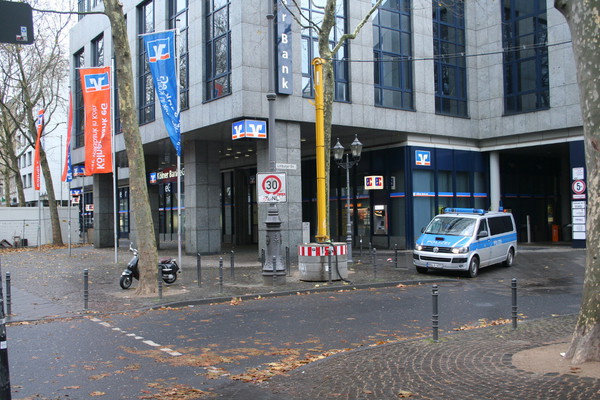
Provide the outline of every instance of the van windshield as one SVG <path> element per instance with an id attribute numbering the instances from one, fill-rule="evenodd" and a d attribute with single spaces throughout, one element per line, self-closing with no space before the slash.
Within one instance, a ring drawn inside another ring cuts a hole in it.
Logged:
<path id="1" fill-rule="evenodd" d="M 435 217 L 427 227 L 424 233 L 429 234 L 451 235 L 458 236 L 472 236 L 473 234 L 477 219 L 460 217 Z"/>

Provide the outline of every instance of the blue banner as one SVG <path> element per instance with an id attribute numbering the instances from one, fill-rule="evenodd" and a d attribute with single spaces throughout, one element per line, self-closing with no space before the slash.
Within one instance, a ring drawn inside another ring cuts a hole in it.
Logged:
<path id="1" fill-rule="evenodd" d="M 155 87 L 161 107 L 164 121 L 167 130 L 178 156 L 181 156 L 180 114 L 176 71 L 175 42 L 175 36 L 173 31 L 165 31 L 149 34 L 143 36 L 150 70 L 152 74 Z"/>

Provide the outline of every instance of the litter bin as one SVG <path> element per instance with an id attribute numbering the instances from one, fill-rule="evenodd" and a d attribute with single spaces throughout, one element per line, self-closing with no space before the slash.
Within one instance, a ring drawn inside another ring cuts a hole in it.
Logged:
<path id="1" fill-rule="evenodd" d="M 559 240 L 559 225 L 553 224 L 552 227 L 552 242 L 558 242 Z"/>

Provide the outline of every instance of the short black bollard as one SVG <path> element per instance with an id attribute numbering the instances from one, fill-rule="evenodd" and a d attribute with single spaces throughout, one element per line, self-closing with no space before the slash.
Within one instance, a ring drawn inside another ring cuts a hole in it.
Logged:
<path id="1" fill-rule="evenodd" d="M 83 273 L 84 285 L 84 310 L 88 311 L 89 295 L 89 273 L 88 269 L 84 269 Z"/>
<path id="2" fill-rule="evenodd" d="M 394 268 L 397 269 L 398 269 L 398 246 L 396 243 L 394 246 Z"/>
<path id="3" fill-rule="evenodd" d="M 163 290 L 162 292 L 163 287 L 162 282 L 163 284 L 162 277 L 162 268 L 160 264 L 158 266 L 157 273 L 157 277 L 158 289 L 159 299 L 162 299 L 163 297 Z"/>
<path id="4" fill-rule="evenodd" d="M 235 278 L 234 266 L 235 264 L 235 255 L 234 250 L 231 250 L 230 270 L 230 276 L 233 281 Z"/>
<path id="5" fill-rule="evenodd" d="M 0 399 L 11 400 L 11 393 L 10 378 L 8 357 L 6 328 L 5 325 L 4 300 L 2 287 L 1 264 L 0 262 L 0 343 L 2 344 L 0 347 Z"/>
<path id="6" fill-rule="evenodd" d="M 276 284 L 276 266 L 277 260 L 276 256 L 273 256 L 272 261 L 272 278 L 273 286 L 277 285 Z"/>
<path id="7" fill-rule="evenodd" d="M 220 293 L 223 293 L 223 259 L 221 256 L 219 259 L 219 287 Z"/>
<path id="8" fill-rule="evenodd" d="M 373 265 L 374 279 L 377 279 L 377 252 L 376 248 L 373 248 L 372 251 L 372 261 Z"/>
<path id="9" fill-rule="evenodd" d="M 286 246 L 286 274 L 287 276 L 291 276 L 291 265 L 290 254 L 290 250 L 289 246 Z"/>
<path id="10" fill-rule="evenodd" d="M 6 308 L 7 312 L 6 313 L 9 317 L 12 313 L 12 309 L 11 288 L 11 277 L 10 272 L 6 272 Z"/>
<path id="11" fill-rule="evenodd" d="M 359 239 L 360 247 L 360 251 L 359 255 L 360 254 L 361 261 L 362 263 L 363 249 L 363 240 L 361 235 Z"/>
<path id="12" fill-rule="evenodd" d="M 201 254 L 199 253 L 197 253 L 197 279 L 198 287 L 201 287 Z"/>
<path id="13" fill-rule="evenodd" d="M 517 280 L 516 278 L 512 278 L 511 289 L 512 287 L 512 329 L 515 330 L 517 329 L 517 319 L 518 315 L 517 298 Z"/>
<path id="14" fill-rule="evenodd" d="M 432 318 L 432 322 L 433 338 L 434 342 L 438 342 L 439 317 L 438 312 L 438 287 L 435 283 L 432 287 L 432 301 L 433 309 Z"/>

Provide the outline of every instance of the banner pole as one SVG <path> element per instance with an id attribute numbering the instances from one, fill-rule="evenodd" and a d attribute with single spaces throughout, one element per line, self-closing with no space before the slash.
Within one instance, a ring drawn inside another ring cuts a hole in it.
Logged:
<path id="1" fill-rule="evenodd" d="M 71 231 L 71 181 L 68 181 L 68 248 L 69 256 L 73 255 L 72 254 L 71 245 L 72 240 Z"/>
<path id="2" fill-rule="evenodd" d="M 180 149 L 176 149 L 177 157 L 177 201 L 178 205 L 177 209 L 178 223 L 178 260 L 181 271 L 183 271 L 182 248 L 182 239 L 181 241 L 182 227 L 181 210 L 182 206 L 181 201 L 181 157 L 180 155 L 181 151 Z M 175 26 L 175 58 L 176 62 L 175 65 L 176 87 L 177 111 L 180 119 L 181 114 L 180 112 L 181 108 L 180 87 L 180 61 L 178 47 L 178 41 L 180 33 L 179 28 Z M 179 136 L 181 139 L 181 132 L 179 132 Z"/>
<path id="3" fill-rule="evenodd" d="M 113 215 L 114 223 L 113 221 L 114 239 L 114 260 L 115 266 L 118 262 L 118 238 L 119 234 L 118 229 L 118 205 L 117 200 L 118 192 L 118 188 L 115 153 L 115 135 L 114 104 L 109 108 L 111 109 L 111 143 L 113 178 Z M 111 87 L 111 91 L 110 100 L 114 103 L 114 90 L 115 81 L 114 77 L 115 65 L 115 58 L 113 57 L 110 71 Z"/>

